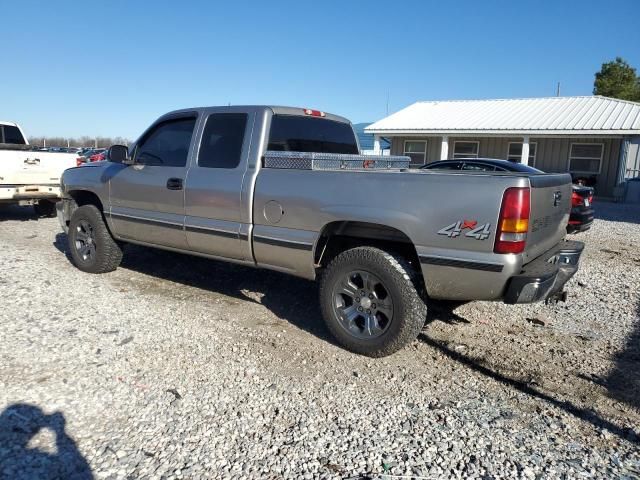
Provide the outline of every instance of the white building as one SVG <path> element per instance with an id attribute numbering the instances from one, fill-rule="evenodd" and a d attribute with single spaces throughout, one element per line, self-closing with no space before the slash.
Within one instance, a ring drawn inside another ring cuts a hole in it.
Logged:
<path id="1" fill-rule="evenodd" d="M 364 131 L 374 134 L 374 146 L 381 137 L 391 141 L 391 154 L 408 155 L 415 166 L 443 159 L 478 157 L 507 159 L 527 164 L 548 172 L 571 172 L 575 179 L 580 178 L 596 188 L 596 195 L 613 196 L 615 187 L 624 183 L 625 179 L 640 176 L 640 103 L 632 102 L 597 96 L 491 100 L 428 101 L 415 103 L 367 127 Z"/>

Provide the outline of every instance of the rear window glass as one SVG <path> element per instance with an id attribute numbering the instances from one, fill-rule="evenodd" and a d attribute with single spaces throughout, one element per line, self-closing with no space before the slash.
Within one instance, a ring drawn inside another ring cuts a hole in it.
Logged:
<path id="1" fill-rule="evenodd" d="M 437 163 L 429 164 L 421 168 L 427 169 L 450 170 L 460 170 L 461 166 L 462 166 L 461 163 L 457 162 L 439 163 L 440 162 Z"/>
<path id="2" fill-rule="evenodd" d="M 13 144 L 25 144 L 25 141 L 19 129 L 15 126 L 3 125 L 5 126 L 0 126 L 1 133 L 4 133 L 0 137 L 0 143 Z"/>
<path id="3" fill-rule="evenodd" d="M 462 168 L 462 170 L 469 171 L 495 171 L 495 167 L 490 165 L 477 163 L 469 163 L 465 162 Z"/>
<path id="4" fill-rule="evenodd" d="M 520 172 L 525 173 L 545 173 L 540 170 L 530 166 L 515 162 L 510 162 L 509 165 L 504 167 L 506 169 L 510 171 Z"/>
<path id="5" fill-rule="evenodd" d="M 272 119 L 269 139 L 268 150 L 348 154 L 359 154 L 354 132 L 350 124 L 319 118 L 288 115 L 275 115 Z"/>

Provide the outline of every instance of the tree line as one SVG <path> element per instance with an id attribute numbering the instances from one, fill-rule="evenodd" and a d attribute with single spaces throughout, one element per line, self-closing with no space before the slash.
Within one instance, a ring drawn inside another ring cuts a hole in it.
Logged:
<path id="1" fill-rule="evenodd" d="M 84 147 L 105 148 L 116 144 L 129 145 L 132 141 L 123 137 L 104 137 L 100 136 L 96 137 L 85 136 L 74 138 L 76 137 L 65 138 L 67 137 L 38 137 L 32 136 L 28 138 L 29 143 L 34 146 L 47 147 Z"/>
<path id="2" fill-rule="evenodd" d="M 636 69 L 631 66 L 621 57 L 617 57 L 614 61 L 603 63 L 600 71 L 596 72 L 595 77 L 593 94 L 625 100 L 640 102 L 640 78 L 636 73 Z"/>

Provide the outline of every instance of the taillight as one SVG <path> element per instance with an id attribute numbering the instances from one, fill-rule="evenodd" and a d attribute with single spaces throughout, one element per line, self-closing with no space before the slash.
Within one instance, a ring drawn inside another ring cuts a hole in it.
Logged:
<path id="1" fill-rule="evenodd" d="M 530 191 L 529 187 L 513 187 L 508 189 L 504 192 L 498 223 L 494 248 L 494 252 L 503 254 L 512 253 L 521 253 L 525 248 L 527 234 L 529 226 L 530 204 Z"/>
<path id="2" fill-rule="evenodd" d="M 76 162 L 76 166 L 80 166 L 81 165 L 84 163 L 84 158 L 82 157 L 77 157 Z"/>
<path id="3" fill-rule="evenodd" d="M 574 207 L 578 206 L 583 205 L 583 201 L 584 201 L 582 196 L 575 192 L 572 192 L 571 201 L 572 206 Z"/>
<path id="4" fill-rule="evenodd" d="M 304 113 L 307 115 L 318 117 L 325 117 L 325 113 L 321 111 L 317 110 L 309 109 L 304 109 Z"/>

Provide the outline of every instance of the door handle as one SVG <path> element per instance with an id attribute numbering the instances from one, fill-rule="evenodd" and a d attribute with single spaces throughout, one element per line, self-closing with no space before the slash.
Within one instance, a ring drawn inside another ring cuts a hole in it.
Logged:
<path id="1" fill-rule="evenodd" d="M 169 178 L 167 181 L 166 185 L 167 189 L 172 190 L 182 190 L 183 186 L 183 179 L 179 178 Z"/>

